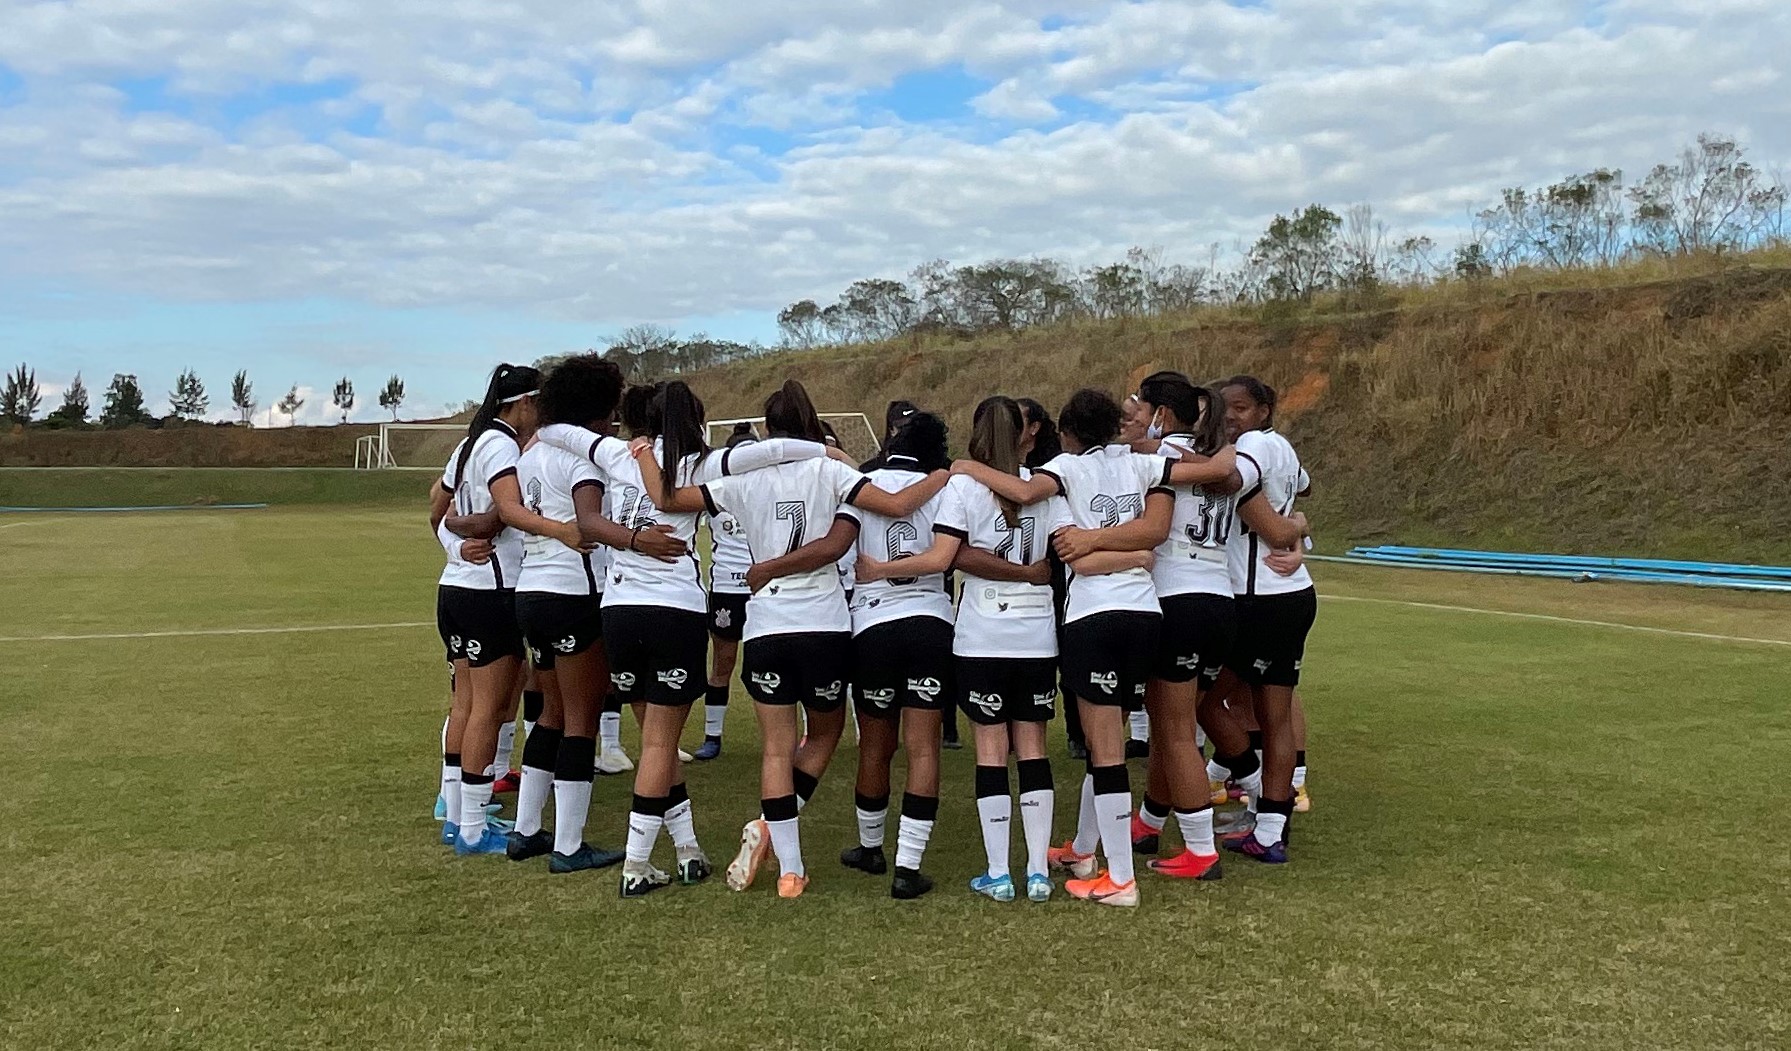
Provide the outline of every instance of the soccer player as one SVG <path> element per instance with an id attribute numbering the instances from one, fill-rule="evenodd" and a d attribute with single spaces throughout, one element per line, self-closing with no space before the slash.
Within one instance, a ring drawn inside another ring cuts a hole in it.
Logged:
<path id="1" fill-rule="evenodd" d="M 1157 649 L 1161 615 L 1149 571 L 1139 568 L 1111 574 L 1070 576 L 1063 644 L 1064 677 L 1077 699 L 1090 754 L 1076 839 L 1052 853 L 1054 862 L 1069 868 L 1076 877 L 1065 885 L 1071 896 L 1111 905 L 1134 906 L 1139 902 L 1129 834 L 1131 799 L 1124 754 L 1126 731 L 1123 707 L 1128 699 L 1143 696 L 1146 678 Z M 1140 523 L 1131 533 L 1142 550 L 1162 544 L 1173 505 L 1173 486 L 1224 481 L 1234 468 L 1227 450 L 1204 464 L 1138 454 L 1116 440 L 1122 411 L 1107 393 L 1086 388 L 1073 394 L 1057 420 L 1065 451 L 1024 481 L 972 461 L 957 461 L 953 470 L 969 474 L 1000 496 L 1028 506 L 1059 494 L 1066 499 L 1066 508 L 1046 525 L 1054 538 L 1065 529 L 1093 530 Z M 1096 875 L 1095 847 L 1104 846 L 1109 868 Z M 1147 503 L 1157 505 L 1147 519 Z"/>
<path id="2" fill-rule="evenodd" d="M 900 739 L 907 749 L 906 785 L 902 799 L 891 897 L 914 899 L 932 890 L 933 881 L 920 870 L 938 810 L 942 710 L 952 703 L 953 608 L 943 569 L 918 572 L 909 563 L 932 539 L 939 496 L 905 517 L 893 518 L 847 506 L 839 512 L 857 524 L 856 590 L 851 601 L 855 703 L 859 729 L 858 767 L 855 789 L 860 842 L 839 855 L 843 865 L 877 876 L 889 870 L 883 846 L 890 794 L 890 764 Z M 909 409 L 880 455 L 881 466 L 868 473 L 872 484 L 893 494 L 948 466 L 946 425 L 938 416 Z"/>
<path id="3" fill-rule="evenodd" d="M 1216 694 L 1229 695 L 1237 683 L 1246 688 L 1263 735 L 1261 770 L 1256 769 L 1248 738 L 1231 719 L 1215 719 L 1209 729 L 1216 751 L 1215 765 L 1245 786 L 1255 803 L 1257 818 L 1253 834 L 1225 844 L 1227 848 L 1268 864 L 1286 862 L 1286 829 L 1294 804 L 1293 776 L 1296 754 L 1292 708 L 1294 687 L 1298 685 L 1306 638 L 1316 617 L 1316 591 L 1304 566 L 1287 575 L 1277 573 L 1267 561 L 1274 550 L 1296 547 L 1306 534 L 1304 516 L 1294 510 L 1295 498 L 1308 484 L 1293 447 L 1272 428 L 1276 392 L 1253 376 L 1236 376 L 1221 387 L 1228 433 L 1235 435 L 1237 469 L 1242 486 L 1235 505 L 1238 524 L 1227 544 L 1228 567 L 1236 599 L 1237 637 Z"/>
<path id="4" fill-rule="evenodd" d="M 695 760 L 708 761 L 720 756 L 726 714 L 750 592 L 744 580 L 752 561 L 742 527 L 733 515 L 724 513 L 710 517 L 711 552 L 709 598 L 709 629 L 711 644 L 711 662 L 705 697 L 705 740 L 694 755 Z M 748 422 L 737 424 L 726 445 L 729 450 L 757 440 Z"/>
<path id="5" fill-rule="evenodd" d="M 454 807 L 452 784 L 443 838 L 462 855 L 506 853 L 506 837 L 487 824 L 486 805 L 490 800 L 499 721 L 504 706 L 516 704 L 523 644 L 514 609 L 514 591 L 522 557 L 522 528 L 560 538 L 573 547 L 584 543 L 575 524 L 548 522 L 522 506 L 516 470 L 522 443 L 537 425 L 538 370 L 504 363 L 494 370 L 483 400 L 446 467 L 440 485 L 452 506 L 439 524 L 456 535 L 472 538 L 481 532 L 493 539 L 493 557 L 484 566 L 452 561 L 444 569 L 438 594 L 437 625 L 456 666 L 456 700 L 445 741 L 444 779 L 458 782 L 459 807 Z"/>
<path id="6" fill-rule="evenodd" d="M 748 694 L 753 697 L 762 737 L 761 816 L 744 827 L 740 851 L 727 870 L 727 885 L 738 891 L 749 888 L 769 846 L 777 853 L 781 870 L 776 892 L 785 899 L 802 896 L 809 879 L 802 859 L 798 815 L 802 803 L 811 797 L 837 746 L 843 726 L 844 687 L 851 665 L 851 619 L 836 565 L 852 542 L 852 525 L 834 521 L 845 504 L 891 517 L 910 515 L 944 486 L 944 471 L 893 495 L 845 463 L 830 458 L 798 461 L 676 490 L 666 499 L 655 484 L 648 491 L 671 512 L 732 512 L 743 524 L 755 562 L 747 577 L 753 591 L 744 634 L 742 660 Z M 798 382 L 790 381 L 766 400 L 765 417 L 768 434 L 818 437 L 822 431 L 806 392 Z M 797 703 L 809 711 L 809 729 L 801 749 L 797 750 Z"/>

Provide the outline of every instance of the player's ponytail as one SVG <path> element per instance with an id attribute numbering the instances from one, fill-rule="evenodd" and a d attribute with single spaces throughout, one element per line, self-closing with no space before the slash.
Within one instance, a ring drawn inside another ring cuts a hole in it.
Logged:
<path id="1" fill-rule="evenodd" d="M 799 381 L 791 379 L 767 398 L 764 407 L 765 424 L 768 434 L 807 440 L 819 443 L 825 441 L 825 433 L 807 391 Z"/>
<path id="2" fill-rule="evenodd" d="M 1184 374 L 1163 370 L 1141 381 L 1138 394 L 1140 400 L 1154 409 L 1167 409 L 1178 425 L 1194 438 L 1194 452 L 1210 456 L 1222 443 L 1223 420 L 1213 393 L 1205 388 L 1194 385 Z"/>
<path id="3" fill-rule="evenodd" d="M 1062 452 L 1061 443 L 1056 423 L 1040 402 L 1030 398 L 1015 399 L 1022 412 L 1025 427 L 1038 426 L 1033 438 L 1033 446 L 1025 459 L 1025 466 L 1036 468 L 1052 460 Z"/>
<path id="4" fill-rule="evenodd" d="M 539 392 L 541 374 L 536 368 L 505 363 L 497 366 L 492 373 L 484 398 L 469 424 L 467 436 L 458 454 L 453 477 L 455 489 L 460 484 L 476 443 L 480 436 L 491 428 L 506 406 Z"/>
<path id="5" fill-rule="evenodd" d="M 679 466 L 686 456 L 696 455 L 699 463 L 707 453 L 704 407 L 689 386 L 680 379 L 667 382 L 654 400 L 657 436 L 661 443 L 660 462 L 664 495 L 669 498 L 677 487 L 679 478 Z"/>
<path id="6" fill-rule="evenodd" d="M 1000 472 L 1017 476 L 1021 465 L 1019 449 L 1025 421 L 1020 405 L 1011 398 L 997 395 L 984 399 L 977 407 L 973 416 L 973 426 L 968 448 L 971 458 Z M 997 502 L 1010 529 L 1019 526 L 1019 507 L 1015 502 L 997 495 Z"/>

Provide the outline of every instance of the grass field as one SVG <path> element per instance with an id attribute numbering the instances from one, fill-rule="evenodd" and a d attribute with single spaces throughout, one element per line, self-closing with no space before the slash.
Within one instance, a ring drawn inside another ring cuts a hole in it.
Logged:
<path id="1" fill-rule="evenodd" d="M 428 820 L 446 679 L 430 622 L 439 552 L 410 510 L 348 505 L 253 512 L 0 517 L 7 567 L 0 595 L 0 735 L 13 785 L 0 882 L 0 1048 L 123 1047 L 1261 1048 L 1356 1047 L 1779 1048 L 1791 1041 L 1782 980 L 1791 936 L 1791 647 L 1572 623 L 1574 618 L 1791 643 L 1791 601 L 1775 597 L 1318 567 L 1323 603 L 1307 661 L 1314 812 L 1298 821 L 1294 864 L 1278 870 L 1229 863 L 1223 882 L 1190 886 L 1146 879 L 1141 909 L 990 903 L 961 889 L 981 864 L 967 752 L 947 753 L 943 809 L 927 864 L 941 888 L 921 902 L 890 902 L 884 883 L 841 870 L 830 858 L 853 837 L 848 748 L 804 818 L 813 886 L 798 903 L 708 885 L 622 903 L 611 873 L 550 878 L 540 866 L 453 858 Z M 700 832 L 712 855 L 725 859 L 757 796 L 750 711 L 737 695 L 725 757 L 690 774 Z M 600 778 L 590 838 L 619 845 L 629 785 Z M 1076 770 L 1059 762 L 1059 829 L 1074 821 Z M 364 628 L 265 634 L 200 633 L 363 624 Z M 1568 620 L 1498 616 L 1409 603 L 1531 613 Z"/>

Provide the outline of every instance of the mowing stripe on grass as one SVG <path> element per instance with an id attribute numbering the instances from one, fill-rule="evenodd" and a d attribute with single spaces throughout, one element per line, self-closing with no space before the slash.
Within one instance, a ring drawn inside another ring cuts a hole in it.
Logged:
<path id="1" fill-rule="evenodd" d="M 1478 614 L 1593 627 L 1599 627 L 1716 641 L 1748 643 L 1778 646 L 1791 646 L 1791 640 L 1738 636 L 1561 616 L 1393 599 L 1333 594 L 1320 594 L 1322 600 L 1392 605 L 1439 611 Z"/>
<path id="2" fill-rule="evenodd" d="M 0 637 L 0 643 L 62 642 L 226 636 L 266 635 L 371 630 L 432 628 L 436 626 L 434 622 L 391 622 L 389 623 L 297 626 L 260 628 L 204 629 L 128 633 L 106 633 Z"/>

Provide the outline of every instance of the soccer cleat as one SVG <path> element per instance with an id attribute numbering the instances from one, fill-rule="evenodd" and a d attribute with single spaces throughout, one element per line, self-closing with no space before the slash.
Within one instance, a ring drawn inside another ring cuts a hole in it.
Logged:
<path id="1" fill-rule="evenodd" d="M 1311 800 L 1305 786 L 1302 785 L 1295 789 L 1294 812 L 1299 813 L 1308 813 L 1311 808 Z"/>
<path id="2" fill-rule="evenodd" d="M 1083 855 L 1076 852 L 1072 841 L 1066 841 L 1063 846 L 1048 849 L 1047 858 L 1050 867 L 1069 870 L 1074 877 L 1084 880 L 1092 878 L 1097 870 L 1097 862 L 1094 854 Z"/>
<path id="3" fill-rule="evenodd" d="M 1108 872 L 1104 870 L 1096 878 L 1083 880 L 1072 880 L 1066 883 L 1065 888 L 1073 897 L 1111 906 L 1135 907 L 1140 901 L 1136 880 L 1122 885 L 1114 882 Z"/>
<path id="4" fill-rule="evenodd" d="M 808 884 L 809 880 L 806 875 L 799 875 L 792 873 L 786 873 L 779 877 L 777 885 L 777 893 L 780 898 L 793 899 L 802 896 Z"/>
<path id="5" fill-rule="evenodd" d="M 1134 812 L 1131 821 L 1131 842 L 1134 853 L 1145 855 L 1155 855 L 1160 848 L 1160 832 L 1144 822 L 1140 813 Z"/>
<path id="6" fill-rule="evenodd" d="M 507 856 L 513 861 L 523 861 L 552 852 L 553 836 L 544 828 L 531 835 L 524 835 L 513 830 L 507 834 Z"/>
<path id="7" fill-rule="evenodd" d="M 677 753 L 680 763 L 689 763 L 694 760 L 692 754 L 680 748 Z"/>
<path id="8" fill-rule="evenodd" d="M 627 862 L 624 866 L 619 885 L 619 895 L 623 898 L 639 898 L 671 884 L 671 876 L 646 862 L 637 863 Z"/>
<path id="9" fill-rule="evenodd" d="M 1198 855 L 1187 849 L 1169 859 L 1151 859 L 1147 866 L 1153 871 L 1169 878 L 1213 881 L 1223 877 L 1218 854 Z"/>
<path id="10" fill-rule="evenodd" d="M 985 873 L 972 879 L 969 884 L 970 890 L 998 902 L 1012 902 L 1015 897 L 1015 889 L 1011 876 L 991 877 Z"/>
<path id="11" fill-rule="evenodd" d="M 1125 744 L 1124 756 L 1128 760 L 1149 758 L 1150 748 L 1148 741 L 1133 739 L 1128 739 Z"/>
<path id="12" fill-rule="evenodd" d="M 769 828 L 762 819 L 754 819 L 743 827 L 739 851 L 726 870 L 725 878 L 726 886 L 735 891 L 744 891 L 751 886 L 769 848 Z"/>
<path id="13" fill-rule="evenodd" d="M 613 866 L 623 861 L 625 856 L 622 852 L 593 847 L 588 844 L 583 844 L 570 856 L 554 852 L 550 855 L 548 867 L 551 874 L 566 874 L 580 871 L 601 869 Z"/>
<path id="14" fill-rule="evenodd" d="M 634 763 L 619 746 L 606 746 L 600 750 L 595 766 L 596 773 L 607 775 L 617 775 L 634 769 Z"/>
<path id="15" fill-rule="evenodd" d="M 454 843 L 455 853 L 460 856 L 501 855 L 506 853 L 507 845 L 506 835 L 488 824 L 476 841 L 469 842 L 464 836 L 456 835 Z"/>
<path id="16" fill-rule="evenodd" d="M 1240 838 L 1253 832 L 1256 820 L 1255 813 L 1244 810 L 1218 818 L 1215 822 L 1215 836 L 1220 840 Z"/>
<path id="17" fill-rule="evenodd" d="M 721 738 L 717 736 L 707 736 L 700 748 L 692 755 L 695 761 L 708 761 L 718 758 L 721 753 Z"/>
<path id="18" fill-rule="evenodd" d="M 843 850 L 840 855 L 840 861 L 843 866 L 861 871 L 873 875 L 883 875 L 888 869 L 886 854 L 882 846 L 868 847 L 860 845 Z"/>
<path id="19" fill-rule="evenodd" d="M 1047 901 L 1052 895 L 1055 889 L 1054 884 L 1044 873 L 1031 873 L 1027 879 L 1027 895 L 1030 901 L 1040 903 Z"/>
<path id="20" fill-rule="evenodd" d="M 510 770 L 494 780 L 492 787 L 493 794 L 512 794 L 518 791 L 520 784 L 520 773 L 514 770 Z"/>
<path id="21" fill-rule="evenodd" d="M 437 822 L 446 820 L 446 800 L 444 795 L 438 794 L 433 809 L 433 817 Z"/>
<path id="22" fill-rule="evenodd" d="M 440 839 L 441 845 L 452 847 L 458 836 L 458 824 L 454 822 L 443 821 Z"/>
<path id="23" fill-rule="evenodd" d="M 1285 839 L 1279 840 L 1275 844 L 1265 846 L 1252 834 L 1237 840 L 1225 840 L 1222 845 L 1228 850 L 1267 864 L 1284 864 L 1288 862 Z"/>
<path id="24" fill-rule="evenodd" d="M 680 883 L 686 886 L 698 884 L 709 878 L 713 872 L 712 864 L 704 852 L 698 847 L 682 848 L 678 848 L 677 877 Z"/>
<path id="25" fill-rule="evenodd" d="M 958 750 L 962 748 L 963 744 L 960 737 L 943 737 L 941 744 L 944 749 L 951 750 Z"/>
<path id="26" fill-rule="evenodd" d="M 890 894 L 892 898 L 900 900 L 914 900 L 933 890 L 934 881 L 923 873 L 916 869 L 909 869 L 898 866 L 892 879 Z"/>
<path id="27" fill-rule="evenodd" d="M 1227 805 L 1232 800 L 1227 782 L 1223 780 L 1209 780 L 1210 804 L 1215 807 Z"/>

